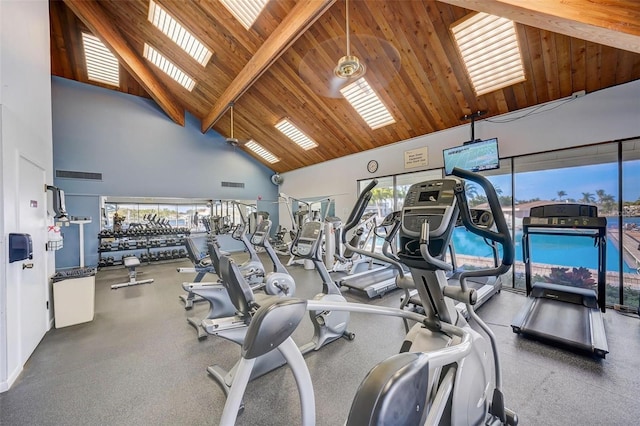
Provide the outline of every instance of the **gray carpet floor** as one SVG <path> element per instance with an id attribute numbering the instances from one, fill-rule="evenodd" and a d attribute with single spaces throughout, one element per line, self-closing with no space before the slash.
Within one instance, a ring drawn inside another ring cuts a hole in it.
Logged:
<path id="1" fill-rule="evenodd" d="M 222 390 L 206 373 L 206 366 L 217 363 L 229 369 L 240 355 L 238 346 L 214 336 L 198 342 L 195 331 L 186 321 L 187 316 L 203 317 L 208 309 L 202 304 L 187 312 L 178 297 L 182 292 L 180 284 L 193 276 L 175 272 L 177 266 L 191 266 L 186 261 L 140 267 L 140 278 L 155 278 L 155 283 L 111 291 L 110 285 L 127 280 L 125 269 L 100 270 L 97 276 L 95 316 L 93 322 L 48 331 L 12 389 L 0 395 L 0 425 L 218 425 L 225 399 Z M 522 425 L 636 425 L 640 423 L 638 392 L 640 384 L 640 320 L 611 310 L 604 315 L 610 353 L 604 360 L 574 353 L 515 335 L 508 324 L 525 300 L 524 295 L 503 291 L 479 309 L 479 313 L 491 326 L 498 338 L 503 369 L 506 404 L 518 413 Z M 352 314 L 350 328 L 356 335 L 355 341 L 339 340 L 306 356 L 316 395 L 318 425 L 341 425 L 347 417 L 352 399 L 362 379 L 373 365 L 398 351 L 404 336 L 403 323 L 400 319 Z M 293 375 L 285 366 L 252 382 L 245 398 L 246 408 L 238 421 L 238 425 L 290 425 L 299 423 L 300 410 Z M 308 299 L 322 289 L 316 272 L 298 266 L 289 268 L 297 283 L 297 295 Z M 396 291 L 371 301 L 354 292 L 345 292 L 348 300 L 391 306 L 398 306 L 401 293 Z M 314 331 L 306 318 L 293 337 L 300 345 L 308 340 Z"/>

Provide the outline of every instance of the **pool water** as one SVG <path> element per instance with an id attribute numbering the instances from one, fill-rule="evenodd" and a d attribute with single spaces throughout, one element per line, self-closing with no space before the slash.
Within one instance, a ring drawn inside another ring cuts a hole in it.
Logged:
<path id="1" fill-rule="evenodd" d="M 571 237 L 552 235 L 531 235 L 531 259 L 533 263 L 537 263 L 575 267 L 585 267 L 591 269 L 598 269 L 598 251 L 594 244 L 594 239 L 587 237 Z M 455 228 L 452 239 L 457 254 L 486 257 L 492 257 L 491 248 L 485 243 L 483 239 L 467 231 L 463 228 Z M 608 237 L 606 251 L 606 270 L 619 272 L 619 260 L 620 252 Z M 515 239 L 516 261 L 522 261 L 522 231 L 517 231 Z M 636 271 L 636 266 L 623 263 L 623 272 L 629 273 Z"/>

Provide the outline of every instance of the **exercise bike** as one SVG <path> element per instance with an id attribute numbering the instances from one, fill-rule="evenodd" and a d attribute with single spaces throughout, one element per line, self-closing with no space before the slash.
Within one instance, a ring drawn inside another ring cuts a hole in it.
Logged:
<path id="1" fill-rule="evenodd" d="M 255 365 L 263 357 L 278 351 L 286 360 L 293 371 L 301 401 L 302 425 L 315 425 L 315 402 L 309 370 L 291 335 L 307 311 L 324 310 L 358 312 L 399 317 L 416 321 L 404 340 L 400 352 L 375 366 L 363 380 L 354 398 L 346 425 L 392 424 L 397 425 L 439 424 L 462 425 L 517 425 L 518 419 L 514 412 L 504 407 L 500 364 L 495 337 L 490 329 L 473 311 L 477 291 L 466 286 L 466 278 L 473 276 L 497 276 L 508 271 L 514 262 L 514 246 L 495 191 L 488 180 L 480 175 L 454 168 L 454 177 L 423 182 L 412 186 L 406 196 L 401 219 L 399 259 L 409 267 L 424 306 L 425 315 L 398 309 L 351 303 L 330 302 L 287 298 L 267 302 L 256 311 L 248 328 L 234 382 L 227 399 L 220 424 L 229 425 L 234 423 L 249 378 Z M 459 211 L 465 227 L 470 231 L 503 245 L 501 264 L 495 268 L 462 272 L 458 286 L 448 286 L 445 273 L 452 268 L 444 258 Z M 471 220 L 462 178 L 478 183 L 484 188 L 496 222 L 497 232 L 479 227 Z M 350 219 L 361 215 L 372 195 L 370 190 L 378 183 L 374 180 L 361 194 Z M 488 338 L 473 330 L 454 306 L 454 300 L 465 302 L 471 320 L 475 321 Z"/>

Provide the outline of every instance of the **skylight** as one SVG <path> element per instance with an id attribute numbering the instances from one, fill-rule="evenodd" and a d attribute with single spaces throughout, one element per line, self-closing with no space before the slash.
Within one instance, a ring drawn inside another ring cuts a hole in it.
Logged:
<path id="1" fill-rule="evenodd" d="M 248 31 L 264 8 L 268 0 L 220 0 L 220 1 Z"/>
<path id="2" fill-rule="evenodd" d="M 145 43 L 144 48 L 144 57 L 150 61 L 177 82 L 188 90 L 191 91 L 195 85 L 195 81 L 178 68 L 152 47 Z"/>
<path id="3" fill-rule="evenodd" d="M 369 126 L 373 130 L 383 127 L 390 124 L 395 123 L 395 121 L 386 107 L 364 78 L 361 78 L 339 90 L 342 94 Z"/>
<path id="4" fill-rule="evenodd" d="M 82 33 L 87 74 L 89 80 L 119 87 L 119 64 L 116 58 L 104 45 L 98 38 L 90 34 Z"/>
<path id="5" fill-rule="evenodd" d="M 150 0 L 149 7 L 149 13 L 148 17 L 149 21 L 203 66 L 207 64 L 213 53 L 199 41 L 188 31 L 161 7 L 152 0 Z"/>
<path id="6" fill-rule="evenodd" d="M 270 163 L 275 163 L 281 160 L 278 158 L 265 148 L 261 145 L 253 140 L 251 140 L 245 144 L 245 146 L 264 159 Z"/>
<path id="7" fill-rule="evenodd" d="M 507 19 L 483 13 L 477 13 L 455 23 L 451 28 L 477 96 L 487 93 L 524 81 L 525 75 L 514 22 Z"/>
<path id="8" fill-rule="evenodd" d="M 307 150 L 317 147 L 317 143 L 310 138 L 291 123 L 287 119 L 283 119 L 274 126 L 294 142 L 304 149 Z"/>

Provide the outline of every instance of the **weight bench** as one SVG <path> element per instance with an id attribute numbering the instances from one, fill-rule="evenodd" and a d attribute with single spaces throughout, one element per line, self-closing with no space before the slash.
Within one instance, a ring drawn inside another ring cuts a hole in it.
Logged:
<path id="1" fill-rule="evenodd" d="M 129 269 L 129 282 L 125 283 L 115 284 L 111 286 L 111 289 L 118 289 L 124 287 L 133 286 L 143 284 L 152 283 L 155 279 L 149 279 L 138 281 L 136 279 L 137 273 L 135 268 L 141 264 L 138 258 L 133 256 L 131 256 L 123 259 L 124 266 Z"/>

